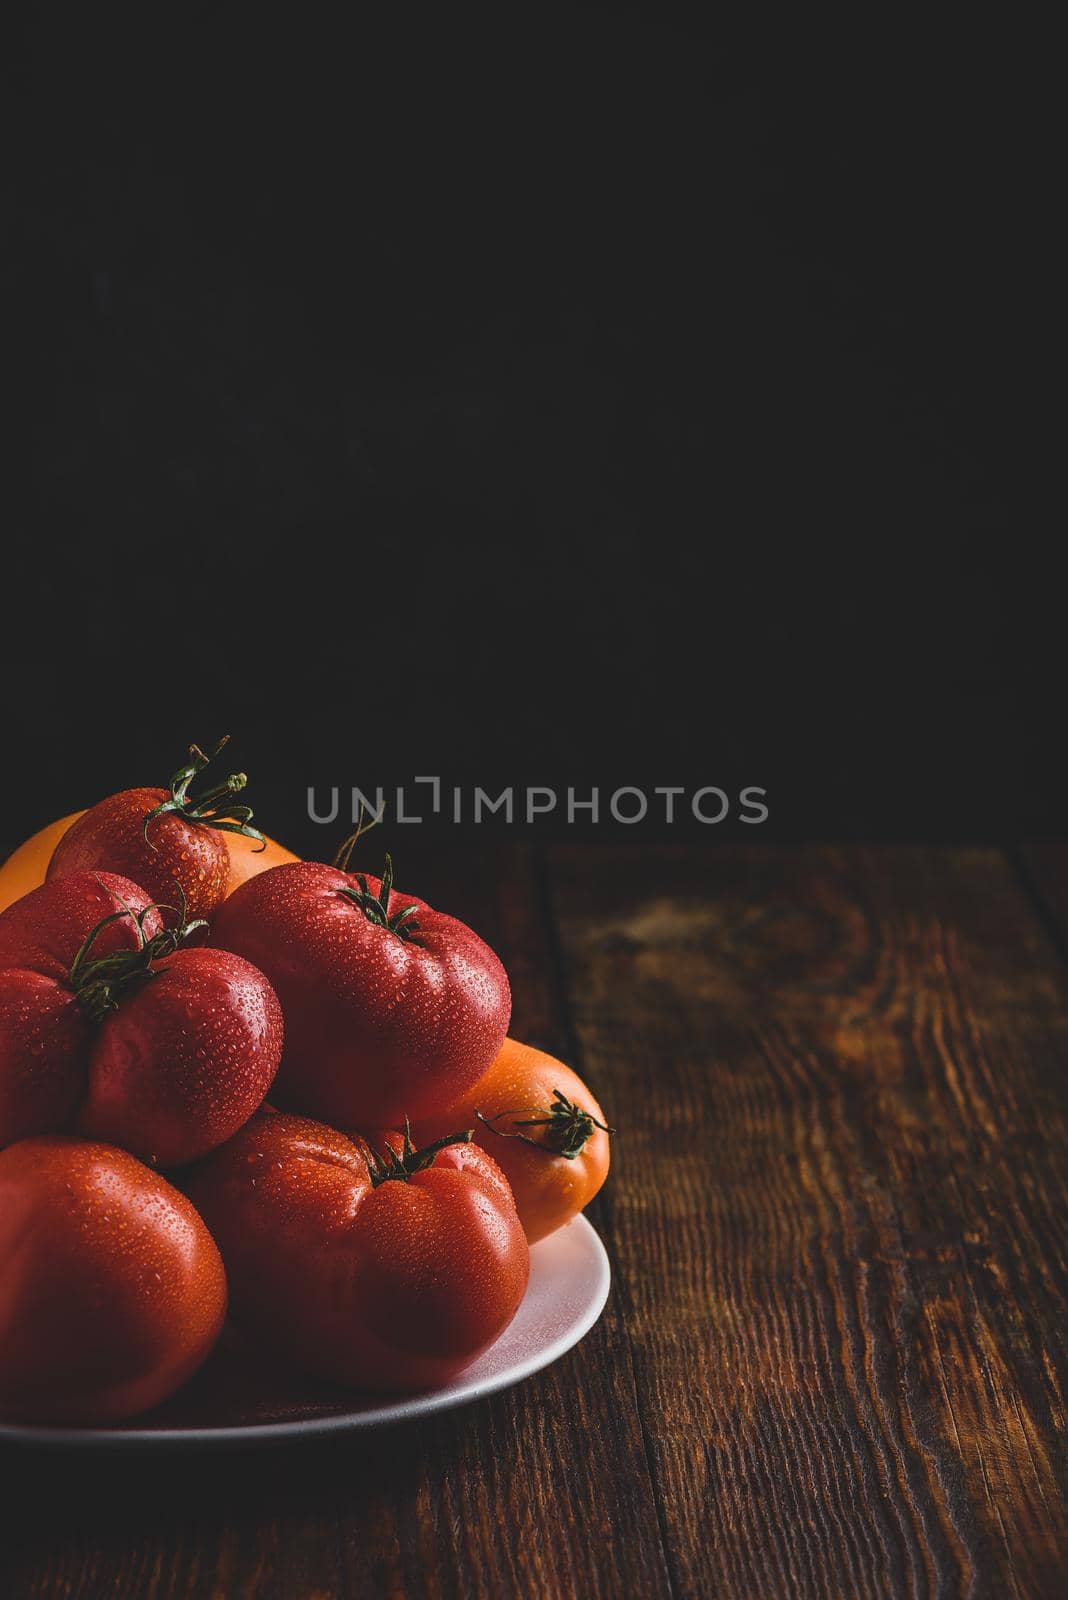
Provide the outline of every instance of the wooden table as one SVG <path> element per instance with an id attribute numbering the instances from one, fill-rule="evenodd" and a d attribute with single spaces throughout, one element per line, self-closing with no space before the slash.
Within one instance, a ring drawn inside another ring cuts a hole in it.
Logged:
<path id="1" fill-rule="evenodd" d="M 17 1459 L 3 1501 L 4 1596 L 514 1596 L 973 1596 L 1026 1597 L 1068 1594 L 1065 1431 L 1068 1382 L 1068 1018 L 1062 937 L 1068 930 L 1068 846 L 1041 849 L 570 847 L 498 847 L 464 858 L 409 852 L 422 893 L 473 921 L 500 950 L 514 979 L 514 1033 L 555 1049 L 588 1076 L 619 1129 L 611 1182 L 592 1213 L 611 1254 L 615 1281 L 605 1318 L 577 1350 L 519 1389 L 431 1422 L 345 1443 L 161 1464 Z"/>

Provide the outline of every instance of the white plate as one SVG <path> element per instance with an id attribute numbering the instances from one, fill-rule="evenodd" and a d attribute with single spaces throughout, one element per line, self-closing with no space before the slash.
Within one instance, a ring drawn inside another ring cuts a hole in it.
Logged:
<path id="1" fill-rule="evenodd" d="M 253 1446 L 342 1433 L 407 1421 L 471 1402 L 513 1385 L 556 1360 L 579 1341 L 597 1320 L 607 1299 L 611 1275 L 605 1249 L 591 1225 L 581 1216 L 531 1248 L 531 1279 L 517 1315 L 500 1339 L 454 1382 L 438 1390 L 393 1399 L 358 1395 L 311 1385 L 233 1345 L 225 1345 L 187 1389 L 137 1426 L 79 1428 L 0 1424 L 0 1442 L 98 1449 L 172 1449 L 191 1446 Z"/>

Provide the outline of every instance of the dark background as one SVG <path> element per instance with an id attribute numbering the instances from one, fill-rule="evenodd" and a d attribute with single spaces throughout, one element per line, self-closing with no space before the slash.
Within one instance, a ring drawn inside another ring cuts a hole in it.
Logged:
<path id="1" fill-rule="evenodd" d="M 1049 336 L 1052 114 L 1039 72 L 1043 42 L 954 25 L 771 22 L 747 34 L 682 12 L 600 8 L 364 16 L 347 31 L 295 11 L 284 25 L 241 8 L 186 6 L 169 23 L 39 17 L 10 49 L 14 243 L 6 264 L 15 411 L 4 613 L 5 840 L 120 786 L 164 780 L 189 742 L 230 730 L 263 825 L 305 852 L 327 848 L 304 814 L 307 785 L 391 785 L 425 773 L 495 791 L 508 783 L 766 786 L 771 817 L 755 835 L 980 838 L 1063 831 L 1062 598 L 1047 557 L 1055 529 L 1040 482 L 1055 432 L 1039 398 Z"/>

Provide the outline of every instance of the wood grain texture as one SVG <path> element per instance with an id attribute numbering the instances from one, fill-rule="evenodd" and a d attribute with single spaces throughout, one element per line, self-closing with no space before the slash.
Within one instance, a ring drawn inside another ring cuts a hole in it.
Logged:
<path id="1" fill-rule="evenodd" d="M 1007 863 L 998 853 L 909 850 L 587 854 L 563 849 L 553 856 L 554 899 L 584 1068 L 623 1132 L 608 1209 L 673 1582 L 678 1595 L 1063 1595 L 1068 1581 L 1063 1395 L 1068 1375 L 1065 1071 L 1068 1031 L 1063 970 Z"/>
<path id="2" fill-rule="evenodd" d="M 557 847 L 540 863 L 529 848 L 500 845 L 465 860 L 405 841 L 398 879 L 472 922 L 501 951 L 514 981 L 514 1032 L 575 1061 L 619 1128 L 610 1183 L 593 1211 L 616 1273 L 606 1317 L 574 1353 L 520 1388 L 460 1412 L 362 1440 L 184 1463 L 74 1463 L 19 1457 L 0 1514 L 0 1591 L 6 1596 L 571 1596 L 733 1597 L 1061 1596 L 1068 1588 L 1066 1389 L 1068 1382 L 1068 993 L 1051 910 L 999 852 L 913 849 Z"/>

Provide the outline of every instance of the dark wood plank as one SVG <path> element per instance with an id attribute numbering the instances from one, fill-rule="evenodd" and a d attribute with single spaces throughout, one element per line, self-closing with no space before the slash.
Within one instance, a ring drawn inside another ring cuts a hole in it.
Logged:
<path id="1" fill-rule="evenodd" d="M 575 1353 L 515 1390 L 451 1415 L 344 1444 L 278 1450 L 262 1456 L 144 1464 L 0 1461 L 14 1476 L 0 1515 L 0 1591 L 6 1596 L 173 1597 L 251 1595 L 292 1600 L 305 1596 L 476 1597 L 665 1595 L 669 1591 L 621 1301 L 613 1298 L 602 1321 Z M 559 1046 L 564 1034 L 537 882 L 529 850 L 495 849 L 479 860 L 420 848 L 414 840 L 390 840 L 404 884 L 417 884 L 427 898 L 472 921 L 501 951 L 514 983 L 516 1032 Z M 377 860 L 381 848 L 372 834 L 364 864 Z"/>
<path id="2" fill-rule="evenodd" d="M 1068 839 L 1047 838 L 1027 841 L 1014 853 L 1023 882 L 1035 900 L 1038 911 L 1046 920 L 1052 937 L 1064 959 L 1068 960 Z"/>
<path id="3" fill-rule="evenodd" d="M 550 856 L 566 986 L 585 1070 L 621 1129 L 602 1213 L 612 1240 L 674 1586 L 684 1596 L 1062 1596 L 1068 1584 L 1064 1397 L 1068 1379 L 1068 1011 L 1063 968 L 1008 863 L 998 852 L 918 850 L 583 850 L 561 846 Z"/>

